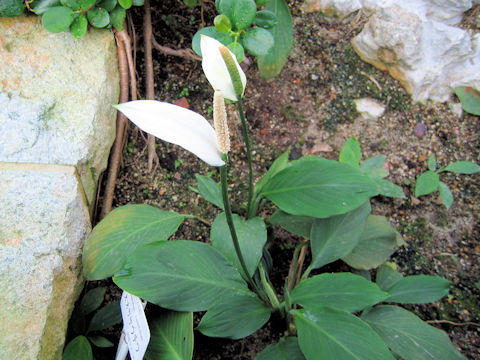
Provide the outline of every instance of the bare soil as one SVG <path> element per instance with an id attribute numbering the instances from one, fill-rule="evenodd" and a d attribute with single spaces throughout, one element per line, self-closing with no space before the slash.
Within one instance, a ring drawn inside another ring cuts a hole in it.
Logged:
<path id="1" fill-rule="evenodd" d="M 250 57 L 251 64 L 246 70 L 248 81 L 245 97 L 245 106 L 253 144 L 256 180 L 260 178 L 279 154 L 290 148 L 292 160 L 309 153 L 336 160 L 343 143 L 353 135 L 360 141 L 364 159 L 377 155 L 386 155 L 391 180 L 403 188 L 407 197 L 404 201 L 377 196 L 372 202 L 373 213 L 386 216 L 401 233 L 407 245 L 396 252 L 391 259 L 404 274 L 421 274 L 440 275 L 450 280 L 453 285 L 449 296 L 436 303 L 410 307 L 418 316 L 447 332 L 455 345 L 470 359 L 480 359 L 480 261 L 480 233 L 479 212 L 480 176 L 442 173 L 441 180 L 451 188 L 455 201 L 448 211 L 440 202 L 438 193 L 416 199 L 413 195 L 416 178 L 427 169 L 427 158 L 434 152 L 441 166 L 460 160 L 478 161 L 480 150 L 480 122 L 478 117 L 465 114 L 459 116 L 451 110 L 451 104 L 413 104 L 401 86 L 388 75 L 361 61 L 351 47 L 350 41 L 361 29 L 367 18 L 360 12 L 344 23 L 330 23 L 318 14 L 303 14 L 300 1 L 289 1 L 295 28 L 295 42 L 289 59 L 280 76 L 268 82 L 259 77 L 254 58 Z M 147 203 L 161 208 L 198 215 L 212 222 L 219 211 L 188 188 L 196 186 L 194 174 L 210 174 L 218 180 L 217 172 L 183 149 L 157 140 L 157 151 L 161 166 L 149 174 L 146 169 L 146 147 L 144 139 L 131 130 L 117 184 L 114 207 L 132 203 Z M 156 52 L 154 56 L 156 99 L 173 103 L 185 96 L 191 109 L 210 119 L 213 94 L 198 62 L 166 56 Z M 192 9 L 175 0 L 165 0 L 152 3 L 154 35 L 160 44 L 174 48 L 188 48 L 193 35 L 201 24 L 200 5 Z M 275 341 L 283 334 L 283 325 L 275 319 L 256 333 L 239 341 L 207 338 L 199 334 L 195 335 L 195 359 L 251 359 L 267 345 Z M 230 117 L 233 143 L 231 182 L 239 185 L 231 189 L 237 210 L 243 208 L 245 199 L 239 195 L 246 188 L 247 170 L 238 121 L 232 108 Z M 272 250 L 275 267 L 272 281 L 281 289 L 294 246 L 301 240 L 275 228 L 277 239 Z M 353 99 L 372 97 L 386 105 L 386 112 L 378 120 L 363 120 L 355 111 Z M 180 229 L 177 238 L 208 241 L 208 226 L 189 219 Z M 143 93 L 141 9 L 136 9 L 133 16 L 136 27 L 137 68 L 140 80 L 139 91 Z M 473 10 L 466 14 L 463 26 L 478 33 L 477 16 Z M 215 13 L 213 1 L 204 1 L 204 19 L 207 26 L 211 24 Z M 112 350 L 95 349 L 97 359 L 113 359 Z M 118 298 L 121 292 L 108 280 L 109 299 Z M 119 327 L 106 333 L 116 344 Z M 420 122 L 426 126 L 424 134 L 414 130 Z M 88 283 L 89 288 L 99 286 L 98 282 Z"/>

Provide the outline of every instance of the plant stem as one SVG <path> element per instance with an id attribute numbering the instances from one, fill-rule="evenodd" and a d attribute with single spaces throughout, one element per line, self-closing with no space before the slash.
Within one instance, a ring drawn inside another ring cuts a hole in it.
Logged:
<path id="1" fill-rule="evenodd" d="M 241 98 L 237 101 L 238 107 L 238 111 L 240 116 L 242 128 L 242 133 L 246 149 L 249 171 L 249 186 L 248 195 L 247 216 L 247 220 L 254 216 L 253 201 L 253 171 L 251 151 L 250 142 L 248 134 L 248 130 L 244 112 Z"/>
<path id="2" fill-rule="evenodd" d="M 221 185 L 222 191 L 222 195 L 226 217 L 236 254 L 238 258 L 246 278 L 250 286 L 254 289 L 256 289 L 256 287 L 250 276 L 246 265 L 240 248 L 238 239 L 234 225 L 230 203 L 228 196 L 227 173 L 227 169 L 226 165 L 220 167 Z M 224 161 L 227 162 L 228 160 L 226 155 L 224 155 Z"/>

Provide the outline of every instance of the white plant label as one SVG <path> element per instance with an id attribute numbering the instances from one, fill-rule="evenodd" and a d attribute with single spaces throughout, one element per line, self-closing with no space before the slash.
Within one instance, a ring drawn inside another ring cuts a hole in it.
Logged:
<path id="1" fill-rule="evenodd" d="M 120 303 L 123 322 L 124 324 L 123 331 L 125 335 L 125 339 L 129 350 L 131 360 L 142 360 L 150 340 L 150 332 L 141 299 L 124 291 Z"/>

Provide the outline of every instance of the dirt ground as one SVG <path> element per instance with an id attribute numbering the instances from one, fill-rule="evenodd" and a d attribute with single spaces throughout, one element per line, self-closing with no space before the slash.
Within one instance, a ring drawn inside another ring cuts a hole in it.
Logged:
<path id="1" fill-rule="evenodd" d="M 259 77 L 253 56 L 246 72 L 248 81 L 245 97 L 245 106 L 253 144 L 256 180 L 260 178 L 276 157 L 290 147 L 292 160 L 309 153 L 337 160 L 341 146 L 352 135 L 360 141 L 364 158 L 385 154 L 391 181 L 403 187 L 407 198 L 401 201 L 379 196 L 372 201 L 373 213 L 386 216 L 402 235 L 407 244 L 393 255 L 392 259 L 404 274 L 435 274 L 445 277 L 453 283 L 450 295 L 441 301 L 432 304 L 409 307 L 423 319 L 447 332 L 455 345 L 470 359 L 480 359 L 480 231 L 479 214 L 480 176 L 442 173 L 441 178 L 451 189 L 455 200 L 449 211 L 440 203 L 438 193 L 416 199 L 412 196 L 416 178 L 427 169 L 427 159 L 433 152 L 442 166 L 458 160 L 478 161 L 480 154 L 480 118 L 466 114 L 460 116 L 451 111 L 449 104 L 413 104 L 399 84 L 388 75 L 361 61 L 350 45 L 350 41 L 361 29 L 367 18 L 360 12 L 343 24 L 329 23 L 318 14 L 305 14 L 301 9 L 301 1 L 288 1 L 294 20 L 294 45 L 286 66 L 279 77 L 267 82 Z M 211 221 L 219 211 L 188 188 L 196 186 L 194 173 L 211 174 L 218 180 L 217 172 L 183 149 L 157 141 L 157 151 L 161 166 L 151 173 L 146 171 L 146 146 L 143 138 L 130 131 L 122 168 L 119 174 L 113 207 L 131 203 L 145 203 L 179 212 L 195 214 Z M 191 109 L 211 119 L 213 94 L 198 62 L 163 55 L 155 51 L 154 56 L 156 99 L 171 102 L 185 97 Z M 189 47 L 192 36 L 201 24 L 200 7 L 188 8 L 181 1 L 165 0 L 152 3 L 154 35 L 159 43 L 176 49 Z M 251 359 L 268 344 L 273 342 L 281 335 L 282 327 L 274 320 L 256 333 L 240 341 L 207 338 L 199 334 L 195 335 L 195 359 Z M 233 145 L 231 182 L 241 184 L 231 189 L 237 208 L 245 201 L 239 194 L 246 188 L 247 171 L 238 119 L 230 115 Z M 278 229 L 277 241 L 272 250 L 275 266 L 273 281 L 280 289 L 295 245 L 299 240 Z M 374 98 L 386 105 L 386 112 L 377 120 L 363 120 L 355 111 L 352 100 L 364 97 Z M 137 65 L 140 95 L 144 93 L 142 58 L 141 8 L 133 13 L 136 30 Z M 208 241 L 208 227 L 189 219 L 175 237 Z M 211 26 L 215 14 L 213 1 L 204 1 L 204 22 Z M 479 32 L 475 12 L 466 13 L 463 27 Z M 109 298 L 118 298 L 121 292 L 110 282 L 102 282 L 109 286 Z M 96 359 L 113 358 L 110 350 L 96 350 Z M 114 343 L 118 328 L 106 334 Z M 425 124 L 426 131 L 418 131 L 417 124 Z M 87 287 L 97 287 L 99 282 L 92 282 Z"/>

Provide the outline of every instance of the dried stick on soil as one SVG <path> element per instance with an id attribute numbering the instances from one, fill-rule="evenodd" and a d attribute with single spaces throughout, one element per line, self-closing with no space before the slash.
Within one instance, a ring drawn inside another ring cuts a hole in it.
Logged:
<path id="1" fill-rule="evenodd" d="M 102 205 L 102 210 L 100 216 L 101 220 L 110 212 L 112 207 L 114 191 L 123 147 L 124 137 L 127 123 L 127 119 L 119 110 L 117 113 L 117 132 L 109 162 L 109 168 Z M 124 39 L 125 29 L 120 32 L 115 32 L 117 47 L 119 65 L 120 79 L 120 90 L 119 103 L 128 101 L 129 95 L 129 78 L 128 63 Z"/>
<path id="2" fill-rule="evenodd" d="M 194 53 L 193 50 L 189 49 L 177 49 L 179 50 L 172 49 L 168 47 L 160 45 L 156 40 L 155 37 L 152 36 L 153 45 L 155 49 L 161 52 L 166 55 L 170 55 L 180 57 L 191 60 L 200 61 L 203 59 Z"/>
<path id="3" fill-rule="evenodd" d="M 154 98 L 154 76 L 153 71 L 152 48 L 152 26 L 151 17 L 150 0 L 145 0 L 144 5 L 143 30 L 144 40 L 144 63 L 146 74 L 145 78 L 146 86 L 146 99 L 153 100 Z M 155 137 L 149 134 L 147 142 L 148 154 L 148 159 L 147 168 L 148 172 L 151 172 L 153 168 L 153 162 L 155 162 L 155 168 L 159 167 L 159 159 L 155 150 Z"/>

